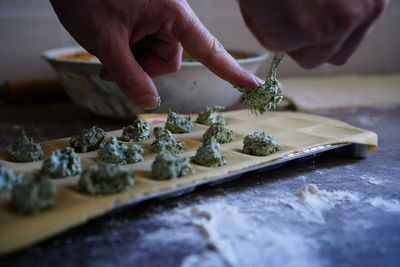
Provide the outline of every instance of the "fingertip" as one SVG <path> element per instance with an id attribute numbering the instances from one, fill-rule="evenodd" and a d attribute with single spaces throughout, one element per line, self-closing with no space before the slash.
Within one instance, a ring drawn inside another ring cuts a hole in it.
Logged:
<path id="1" fill-rule="evenodd" d="M 257 87 L 265 83 L 265 81 L 257 76 L 254 75 L 255 83 L 257 84 L 256 87 Z"/>
<path id="2" fill-rule="evenodd" d="M 128 46 L 121 45 L 118 49 L 113 49 L 113 53 L 109 53 L 103 57 L 99 57 L 104 65 L 104 69 L 100 71 L 100 75 L 107 74 L 103 71 L 105 70 L 110 70 L 113 80 L 117 83 L 119 87 L 127 97 L 146 110 L 153 109 L 158 106 L 159 99 L 157 90 L 153 81 L 147 73 L 142 68 L 135 59 Z"/>
<path id="3" fill-rule="evenodd" d="M 348 62 L 349 58 L 343 57 L 338 57 L 340 56 L 336 57 L 335 57 L 329 60 L 328 63 L 329 63 L 336 66 L 340 66 L 346 64 Z"/>
<path id="4" fill-rule="evenodd" d="M 160 98 L 161 97 L 150 94 L 148 94 L 134 100 L 139 105 L 144 109 L 146 110 L 150 110 L 154 109 L 158 107 L 160 103 Z"/>
<path id="5" fill-rule="evenodd" d="M 128 97 L 141 107 L 146 110 L 150 110 L 156 108 L 159 102 L 159 98 L 157 90 L 154 83 L 149 76 L 145 75 L 139 75 L 138 77 L 132 78 L 127 81 L 122 81 L 119 83 L 121 88 Z"/>
<path id="6" fill-rule="evenodd" d="M 312 69 L 322 64 L 323 63 L 322 61 L 316 53 L 311 53 L 312 48 L 305 48 L 300 50 L 299 50 L 289 53 L 290 57 L 302 68 L 307 69 Z"/>

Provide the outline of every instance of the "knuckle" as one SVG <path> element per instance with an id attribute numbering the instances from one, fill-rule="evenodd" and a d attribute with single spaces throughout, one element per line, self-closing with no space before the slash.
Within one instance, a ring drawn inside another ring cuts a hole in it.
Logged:
<path id="1" fill-rule="evenodd" d="M 179 54 L 179 57 L 176 57 L 169 62 L 168 63 L 170 67 L 171 71 L 172 72 L 176 72 L 180 70 L 181 66 L 181 57 Z"/>
<path id="2" fill-rule="evenodd" d="M 181 66 L 181 60 L 180 59 L 176 61 L 174 65 L 174 72 L 176 72 L 180 70 Z"/>
<path id="3" fill-rule="evenodd" d="M 176 43 L 171 49 L 166 57 L 163 58 L 164 62 L 168 65 L 168 70 L 169 68 L 170 72 L 175 72 L 179 70 L 181 66 L 182 56 L 183 49 L 180 43 Z"/>
<path id="4" fill-rule="evenodd" d="M 212 62 L 216 61 L 221 54 L 225 52 L 225 50 L 222 44 L 218 41 L 216 37 L 212 36 L 209 36 L 207 44 L 208 48 L 202 57 L 202 61 L 207 62 Z"/>
<path id="5" fill-rule="evenodd" d="M 174 13 L 179 15 L 185 13 L 186 10 L 187 12 L 188 5 L 186 1 L 187 0 L 166 0 L 168 1 L 164 1 L 165 7 Z"/>

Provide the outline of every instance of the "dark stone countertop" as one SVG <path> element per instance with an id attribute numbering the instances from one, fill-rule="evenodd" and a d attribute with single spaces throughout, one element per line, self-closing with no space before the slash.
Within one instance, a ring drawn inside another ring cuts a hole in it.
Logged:
<path id="1" fill-rule="evenodd" d="M 400 107 L 388 108 L 370 108 L 322 111 L 314 113 L 349 122 L 355 126 L 375 131 L 379 134 L 379 148 L 363 159 L 346 158 L 335 155 L 325 156 L 287 165 L 282 168 L 262 173 L 248 174 L 235 181 L 210 188 L 204 188 L 187 195 L 163 201 L 155 201 L 111 213 L 13 254 L 0 258 L 0 266 L 206 266 L 400 266 L 400 184 L 398 180 L 400 176 Z M 105 119 L 88 114 L 70 103 L 49 104 L 0 107 L 0 147 L 7 147 L 23 127 L 37 140 L 41 141 L 68 136 L 83 128 L 97 125 L 107 130 L 121 129 L 127 122 Z M 319 195 L 306 195 L 299 193 L 306 185 L 314 184 L 321 190 Z"/>

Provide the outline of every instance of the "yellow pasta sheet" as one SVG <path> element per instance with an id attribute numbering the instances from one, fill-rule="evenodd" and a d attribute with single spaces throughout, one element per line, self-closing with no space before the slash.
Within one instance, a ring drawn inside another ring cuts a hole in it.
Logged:
<path id="1" fill-rule="evenodd" d="M 134 173 L 136 177 L 136 185 L 127 191 L 121 193 L 105 196 L 90 196 L 79 192 L 76 186 L 79 176 L 51 180 L 58 189 L 58 196 L 54 207 L 38 215 L 20 215 L 13 212 L 9 202 L 9 193 L 0 194 L 0 254 L 4 254 L 20 249 L 78 225 L 82 224 L 91 219 L 112 210 L 115 205 L 133 199 L 141 198 L 150 194 L 181 187 L 196 182 L 212 179 L 282 158 L 290 154 L 325 145 L 347 143 L 354 143 L 367 145 L 372 149 L 377 146 L 377 135 L 372 132 L 353 127 L 346 123 L 318 116 L 291 112 L 270 112 L 262 116 L 253 115 L 247 110 L 224 112 L 227 122 L 226 128 L 234 130 L 238 136 L 233 142 L 221 145 L 221 151 L 227 158 L 228 164 L 220 167 L 210 168 L 193 164 L 196 170 L 195 174 L 171 180 L 161 181 L 152 178 L 151 167 L 155 154 L 151 149 L 152 138 L 141 143 L 144 147 L 144 160 L 139 163 L 126 165 L 126 168 Z M 263 131 L 276 137 L 283 147 L 280 151 L 268 156 L 253 156 L 242 153 L 243 137 L 256 131 Z M 181 156 L 193 157 L 197 149 L 202 144 L 202 135 L 208 127 L 194 123 L 193 132 L 185 134 L 176 134 L 177 138 L 185 142 L 186 148 Z M 7 151 L 3 149 L 0 153 L 0 164 L 17 172 L 23 172 L 27 178 L 40 170 L 42 162 L 24 163 L 15 163 L 10 161 Z M 69 146 L 69 138 L 65 138 L 41 143 L 46 157 L 53 150 Z M 98 162 L 97 150 L 86 153 L 80 153 L 83 169 Z M 141 116 L 153 127 L 163 125 L 166 118 L 165 114 Z M 108 134 L 119 137 L 123 131 L 119 130 Z"/>

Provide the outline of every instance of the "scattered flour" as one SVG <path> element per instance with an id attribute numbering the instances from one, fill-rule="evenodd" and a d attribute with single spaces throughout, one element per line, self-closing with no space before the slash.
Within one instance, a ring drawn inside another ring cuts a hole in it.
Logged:
<path id="1" fill-rule="evenodd" d="M 181 267 L 200 267 L 198 266 L 205 267 L 222 267 L 226 266 L 226 264 L 218 253 L 209 251 L 208 251 L 198 255 L 194 254 L 190 255 L 184 258 L 181 264 Z"/>
<path id="2" fill-rule="evenodd" d="M 333 209 L 338 203 L 345 202 L 358 202 L 360 199 L 357 194 L 346 191 L 334 191 L 330 192 L 325 190 L 320 190 L 317 186 L 313 184 L 309 184 L 293 195 L 280 198 L 281 199 L 266 199 L 265 202 L 266 205 L 283 205 L 288 207 L 299 212 L 301 216 L 309 222 L 321 224 L 325 224 L 325 219 L 322 212 Z"/>
<path id="3" fill-rule="evenodd" d="M 383 197 L 376 197 L 366 200 L 366 204 L 367 203 L 374 207 L 381 208 L 385 211 L 388 212 L 400 212 L 400 205 L 399 201 L 393 199 L 391 200 L 385 200 L 381 198 Z"/>
<path id="4" fill-rule="evenodd" d="M 164 244 L 174 243 L 176 242 L 188 240 L 192 240 L 196 238 L 192 232 L 187 231 L 183 231 L 180 229 L 173 229 L 161 228 L 154 231 L 146 234 L 144 237 L 146 240 L 146 242 L 152 242 L 156 243 L 160 241 L 161 240 L 163 240 Z"/>
<path id="5" fill-rule="evenodd" d="M 294 222 L 302 224 L 310 222 L 316 224 L 314 227 L 325 223 L 324 213 L 341 204 L 350 205 L 358 204 L 367 205 L 389 212 L 400 213 L 400 203 L 396 200 L 385 200 L 380 197 L 366 198 L 358 193 L 338 190 L 330 191 L 319 189 L 315 184 L 309 184 L 294 194 L 287 194 L 283 195 L 279 192 L 270 192 L 275 197 L 252 203 L 250 196 L 247 202 L 241 198 L 235 201 L 235 197 L 225 198 L 214 197 L 205 199 L 199 198 L 199 202 L 190 206 L 180 205 L 175 209 L 157 214 L 158 220 L 162 220 L 167 225 L 192 225 L 200 229 L 196 238 L 189 230 L 188 232 L 166 228 L 161 228 L 143 237 L 148 241 L 153 240 L 155 244 L 166 237 L 170 239 L 167 243 L 177 241 L 197 239 L 203 237 L 210 249 L 199 253 L 186 256 L 181 263 L 181 267 L 217 267 L 230 266 L 234 267 L 279 266 L 322 266 L 326 265 L 325 259 L 317 252 L 320 245 L 315 239 L 313 235 L 305 232 L 303 227 L 296 228 Z M 295 211 L 302 217 L 293 214 L 284 220 L 280 220 L 271 213 L 269 217 L 264 214 L 273 211 L 282 214 L 284 207 L 289 208 L 286 212 Z M 262 195 L 257 194 L 262 199 Z"/>
<path id="6" fill-rule="evenodd" d="M 380 185 L 384 184 L 384 181 L 375 177 L 370 176 L 366 175 L 361 175 L 360 177 L 361 179 L 366 181 L 368 184 L 375 185 Z"/>
<path id="7" fill-rule="evenodd" d="M 333 190 L 335 191 L 320 190 L 315 184 L 309 184 L 295 194 L 272 199 L 264 199 L 264 204 L 272 206 L 286 206 L 296 211 L 307 221 L 312 223 L 323 224 L 325 223 L 324 212 L 331 210 L 337 205 L 343 203 L 365 203 L 377 208 L 380 208 L 387 212 L 400 212 L 400 205 L 397 200 L 387 199 L 383 199 L 380 197 L 368 198 L 361 200 L 359 194 L 347 191 Z M 367 178 L 372 180 L 372 177 Z"/>
<path id="8" fill-rule="evenodd" d="M 184 259 L 181 266 L 185 267 L 198 266 L 267 266 L 312 266 L 318 266 L 316 258 L 314 254 L 313 242 L 309 239 L 302 235 L 288 230 L 277 228 L 268 224 L 261 224 L 256 222 L 251 218 L 240 212 L 238 208 L 229 204 L 215 203 L 204 204 L 190 210 L 190 215 L 197 216 L 191 223 L 200 229 L 201 232 L 208 241 L 210 246 L 222 257 L 222 261 L 212 261 L 217 265 L 211 265 L 203 262 L 202 259 L 210 256 L 209 254 L 203 255 L 191 255 Z M 215 258 L 214 254 L 211 258 Z"/>

